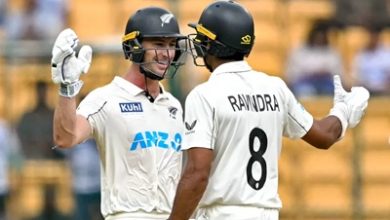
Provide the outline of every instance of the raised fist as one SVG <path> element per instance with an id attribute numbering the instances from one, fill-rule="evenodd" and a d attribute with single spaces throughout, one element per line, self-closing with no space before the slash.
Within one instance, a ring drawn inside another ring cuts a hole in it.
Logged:
<path id="1" fill-rule="evenodd" d="M 92 49 L 89 45 L 82 46 L 77 57 L 75 50 L 78 44 L 79 40 L 75 32 L 71 29 L 64 29 L 58 36 L 54 44 L 52 51 L 51 70 L 52 78 L 53 82 L 57 84 L 61 84 L 60 91 L 60 95 L 68 97 L 72 97 L 78 94 L 83 84 L 81 80 L 79 80 L 81 73 L 87 73 L 91 63 L 92 57 Z"/>

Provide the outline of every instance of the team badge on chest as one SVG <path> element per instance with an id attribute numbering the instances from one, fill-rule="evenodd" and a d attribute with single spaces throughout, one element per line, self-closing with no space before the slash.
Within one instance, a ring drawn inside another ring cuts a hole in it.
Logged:
<path id="1" fill-rule="evenodd" d="M 169 114 L 171 118 L 176 119 L 176 116 L 178 109 L 175 107 L 172 106 L 168 108 Z"/>

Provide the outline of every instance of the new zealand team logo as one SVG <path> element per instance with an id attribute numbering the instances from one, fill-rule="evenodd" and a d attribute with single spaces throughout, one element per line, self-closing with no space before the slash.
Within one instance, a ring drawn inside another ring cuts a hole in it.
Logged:
<path id="1" fill-rule="evenodd" d="M 165 14 L 161 16 L 160 17 L 162 24 L 161 22 L 161 27 L 165 26 L 163 25 L 165 24 L 169 24 L 171 19 L 174 17 L 173 14 L 168 13 L 166 14 Z"/>
<path id="2" fill-rule="evenodd" d="M 176 107 L 170 106 L 172 107 L 168 107 L 169 114 L 171 118 L 176 119 L 176 115 L 178 110 Z"/>

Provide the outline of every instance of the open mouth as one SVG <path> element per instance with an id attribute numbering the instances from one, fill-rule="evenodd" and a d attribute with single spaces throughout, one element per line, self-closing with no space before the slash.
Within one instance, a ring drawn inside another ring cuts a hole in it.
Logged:
<path id="1" fill-rule="evenodd" d="M 168 61 L 156 61 L 157 67 L 162 70 L 164 70 L 168 68 L 170 64 L 170 62 Z"/>

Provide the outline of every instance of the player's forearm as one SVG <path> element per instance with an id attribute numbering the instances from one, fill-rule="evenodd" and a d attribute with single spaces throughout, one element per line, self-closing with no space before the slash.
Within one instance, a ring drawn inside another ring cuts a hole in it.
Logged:
<path id="1" fill-rule="evenodd" d="M 54 141 L 57 146 L 62 147 L 70 147 L 76 144 L 76 130 L 75 132 L 76 124 L 76 102 L 75 98 L 69 98 L 60 96 L 58 104 L 56 107 L 54 115 L 53 134 Z"/>
<path id="2" fill-rule="evenodd" d="M 179 183 L 175 199 L 173 209 L 169 220 L 188 220 L 191 216 L 195 210 L 206 188 L 208 181 L 208 175 L 198 174 L 185 172 L 182 178 Z"/>
<path id="3" fill-rule="evenodd" d="M 311 129 L 309 130 L 308 134 L 303 137 L 304 140 L 310 144 L 318 148 L 323 149 L 327 149 L 336 142 L 339 138 L 342 131 L 342 128 L 341 123 L 337 117 L 333 116 L 328 116 L 320 120 L 315 120 Z"/>

